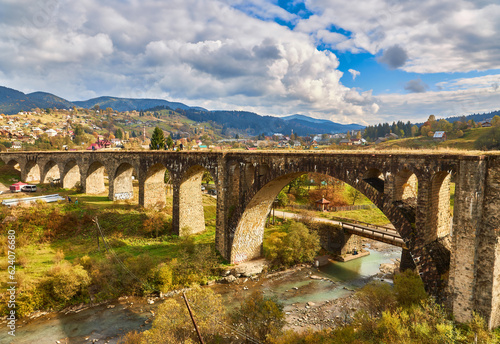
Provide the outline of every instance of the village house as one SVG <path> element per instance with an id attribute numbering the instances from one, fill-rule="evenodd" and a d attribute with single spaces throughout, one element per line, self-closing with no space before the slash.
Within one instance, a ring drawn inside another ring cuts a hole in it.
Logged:
<path id="1" fill-rule="evenodd" d="M 442 131 L 436 131 L 433 136 L 433 140 L 438 141 L 445 141 L 447 139 L 446 132 Z"/>

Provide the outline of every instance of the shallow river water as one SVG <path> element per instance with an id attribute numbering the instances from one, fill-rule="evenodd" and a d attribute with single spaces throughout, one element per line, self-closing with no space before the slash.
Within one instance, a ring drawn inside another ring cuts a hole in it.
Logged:
<path id="1" fill-rule="evenodd" d="M 229 284 L 216 284 L 211 287 L 217 292 L 221 294 L 229 308 L 235 307 L 253 291 L 257 290 L 263 292 L 267 296 L 275 296 L 284 304 L 287 314 L 291 314 L 295 310 L 304 306 L 307 302 L 316 304 L 326 302 L 347 296 L 364 285 L 379 272 L 379 265 L 385 263 L 391 263 L 396 259 L 400 259 L 401 250 L 394 247 L 380 252 L 370 249 L 370 255 L 344 263 L 336 262 L 318 268 L 300 268 L 254 280 L 240 278 L 237 283 Z M 51 313 L 36 319 L 23 320 L 18 322 L 15 337 L 8 336 L 6 325 L 2 324 L 4 330 L 0 331 L 0 343 L 38 344 L 53 343 L 88 343 L 97 339 L 99 343 L 116 343 L 121 336 L 130 331 L 137 330 L 142 331 L 151 327 L 152 314 L 161 301 L 151 305 L 146 303 L 144 299 L 136 298 L 121 298 L 121 299 L 101 305 L 66 314 L 62 313 Z M 311 275 L 324 278 L 325 279 L 312 279 Z"/>

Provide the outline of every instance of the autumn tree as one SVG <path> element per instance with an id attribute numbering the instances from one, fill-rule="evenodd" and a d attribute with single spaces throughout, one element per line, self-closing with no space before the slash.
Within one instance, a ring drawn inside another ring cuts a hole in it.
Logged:
<path id="1" fill-rule="evenodd" d="M 248 336 L 265 341 L 269 339 L 278 337 L 282 333 L 282 329 L 286 323 L 283 307 L 275 298 L 265 297 L 258 291 L 254 291 L 231 315 L 232 323 L 235 324 L 245 332 Z"/>

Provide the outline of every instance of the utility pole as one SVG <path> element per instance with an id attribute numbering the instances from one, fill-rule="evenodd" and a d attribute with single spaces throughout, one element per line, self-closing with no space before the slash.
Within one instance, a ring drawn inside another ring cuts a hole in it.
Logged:
<path id="1" fill-rule="evenodd" d="M 184 292 L 183 293 L 183 297 L 185 301 L 186 305 L 196 331 L 200 342 L 202 344 L 204 344 L 204 342 L 200 333 L 197 325 L 193 316 L 188 300 Z"/>

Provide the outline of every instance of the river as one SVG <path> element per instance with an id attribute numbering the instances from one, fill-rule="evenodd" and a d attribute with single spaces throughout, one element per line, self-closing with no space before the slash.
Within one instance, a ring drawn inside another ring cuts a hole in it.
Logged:
<path id="1" fill-rule="evenodd" d="M 267 274 L 267 276 L 251 279 L 240 278 L 235 284 L 216 284 L 210 287 L 221 294 L 229 308 L 235 307 L 253 291 L 258 290 L 269 296 L 275 296 L 283 303 L 288 323 L 287 327 L 299 331 L 306 328 L 320 328 L 331 325 L 356 311 L 356 301 L 352 296 L 354 292 L 380 273 L 379 268 L 381 264 L 390 263 L 401 256 L 401 249 L 388 245 L 377 245 L 377 251 L 368 247 L 370 255 L 344 263 L 333 262 L 319 268 L 299 267 L 283 272 Z M 1 326 L 5 328 L 0 333 L 0 343 L 30 344 L 61 343 L 88 343 L 96 340 L 100 343 L 116 343 L 123 334 L 135 330 L 141 331 L 150 328 L 154 312 L 161 300 L 157 300 L 154 304 L 148 304 L 144 298 L 127 297 L 100 305 L 80 310 L 46 314 L 38 318 L 17 321 L 16 337 L 7 336 L 7 329 L 4 321 Z"/>

